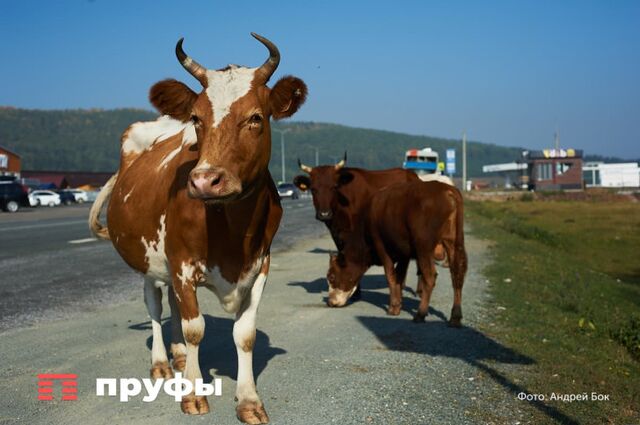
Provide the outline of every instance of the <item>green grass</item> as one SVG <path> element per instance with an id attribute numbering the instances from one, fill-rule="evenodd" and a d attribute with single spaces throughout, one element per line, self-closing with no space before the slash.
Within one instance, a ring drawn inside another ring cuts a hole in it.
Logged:
<path id="1" fill-rule="evenodd" d="M 597 392 L 610 395 L 610 402 L 589 401 L 568 403 L 549 401 L 545 403 L 581 423 L 640 423 L 640 363 L 637 356 L 640 349 L 640 320 L 637 315 L 640 310 L 640 203 L 615 203 L 544 201 L 487 202 L 467 201 L 467 221 L 477 235 L 495 242 L 491 248 L 494 261 L 484 272 L 490 281 L 495 325 L 488 329 L 501 343 L 533 359 L 536 365 L 523 370 L 506 372 L 510 380 L 523 383 L 530 393 L 549 394 L 553 393 L 572 394 Z M 553 421 L 539 410 L 530 408 L 534 423 L 545 423 Z"/>

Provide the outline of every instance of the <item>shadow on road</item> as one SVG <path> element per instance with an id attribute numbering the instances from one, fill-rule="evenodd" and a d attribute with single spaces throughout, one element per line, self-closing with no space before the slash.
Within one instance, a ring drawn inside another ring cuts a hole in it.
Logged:
<path id="1" fill-rule="evenodd" d="M 307 251 L 308 253 L 321 254 L 332 254 L 336 253 L 336 250 L 334 249 L 329 249 L 319 248 L 317 247 Z"/>
<path id="2" fill-rule="evenodd" d="M 387 317 L 378 317 L 358 316 L 357 318 L 388 350 L 424 354 L 430 356 L 448 357 L 459 359 L 484 372 L 516 398 L 519 393 L 531 394 L 526 388 L 513 382 L 489 364 L 494 363 L 530 365 L 536 362 L 532 359 L 519 353 L 497 342 L 471 327 L 465 327 L 458 329 L 448 327 L 445 315 L 431 308 L 430 313 L 434 312 L 442 321 L 428 321 L 422 324 L 414 324 L 402 319 Z M 578 424 L 578 422 L 555 408 L 541 401 L 534 400 L 527 402 L 551 418 L 563 424 Z"/>
<path id="3" fill-rule="evenodd" d="M 414 324 L 409 320 L 384 316 L 380 317 L 357 316 L 358 320 L 389 350 L 416 353 L 432 356 L 441 356 L 460 359 L 477 369 L 484 372 L 516 398 L 519 393 L 531 394 L 526 388 L 513 382 L 489 364 L 495 363 L 529 365 L 535 364 L 535 360 L 497 342 L 475 329 L 468 327 L 458 329 L 448 327 L 446 314 L 431 307 L 428 314 L 441 319 L 437 321 L 428 321 L 422 324 Z M 388 287 L 385 275 L 365 275 L 361 281 L 361 299 L 354 302 L 365 302 L 375 306 L 386 312 L 389 300 L 388 292 L 373 291 Z M 575 420 L 542 401 L 534 400 L 526 402 L 561 424 L 579 424 Z M 415 287 L 416 280 L 409 275 L 405 289 L 412 296 L 403 296 L 403 310 L 412 315 L 417 311 L 419 301 L 410 285 Z M 302 287 L 309 293 L 318 294 L 327 293 L 327 282 L 325 277 L 306 282 L 291 282 L 287 285 Z M 448 277 L 438 280 L 438 284 L 450 284 Z"/>
<path id="4" fill-rule="evenodd" d="M 387 309 L 389 300 L 388 293 L 372 292 L 375 290 L 383 289 L 388 287 L 385 276 L 383 275 L 365 275 L 361 280 L 361 296 L 360 300 L 376 306 L 384 311 Z M 286 285 L 291 286 L 298 286 L 303 288 L 309 293 L 318 294 L 327 293 L 328 287 L 326 278 L 319 278 L 312 281 L 307 281 L 291 282 Z M 412 314 L 417 311 L 419 300 L 415 298 L 415 290 L 407 285 L 404 289 L 405 292 L 411 295 L 411 297 L 403 296 L 403 310 Z M 410 282 L 410 276 L 406 281 L 411 285 L 415 286 L 415 282 Z M 429 314 L 439 314 L 431 308 Z M 323 301 L 325 304 L 328 298 L 324 296 Z M 349 300 L 349 304 L 359 301 Z M 444 316 L 440 317 L 444 320 Z"/>
<path id="5" fill-rule="evenodd" d="M 226 376 L 235 380 L 237 376 L 237 357 L 235 344 L 232 336 L 234 320 L 216 317 L 204 314 L 205 324 L 205 335 L 200 345 L 199 354 L 200 364 L 203 375 L 204 382 L 208 383 L 212 382 L 214 376 Z M 257 329 L 253 355 L 253 368 L 256 381 L 271 359 L 278 355 L 286 353 L 284 349 L 271 346 L 268 335 Z M 149 332 L 146 342 L 147 348 L 151 351 L 152 344 L 151 327 L 151 322 L 147 321 L 129 326 L 130 329 Z M 162 323 L 163 338 L 167 347 L 167 353 L 170 354 L 169 347 L 171 339 L 171 326 L 169 316 Z"/>

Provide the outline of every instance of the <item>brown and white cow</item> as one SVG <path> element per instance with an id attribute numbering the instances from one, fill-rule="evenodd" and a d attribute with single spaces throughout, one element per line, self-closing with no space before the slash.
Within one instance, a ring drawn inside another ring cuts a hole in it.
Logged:
<path id="1" fill-rule="evenodd" d="M 249 423 L 268 423 L 268 416 L 256 390 L 253 373 L 252 356 L 256 333 L 256 314 L 269 269 L 271 242 L 278 228 L 282 213 L 278 194 L 268 168 L 271 149 L 270 117 L 280 119 L 293 115 L 305 100 L 307 89 L 302 80 L 289 76 L 282 78 L 270 89 L 266 84 L 280 62 L 280 55 L 276 46 L 267 39 L 252 33 L 269 51 L 270 56 L 262 66 L 253 68 L 232 65 L 220 70 L 206 69 L 184 53 L 181 38 L 176 47 L 176 54 L 183 67 L 201 83 L 203 90 L 197 94 L 176 80 L 163 80 L 151 87 L 150 100 L 162 115 L 157 121 L 135 123 L 126 130 L 122 138 L 120 169 L 103 190 L 90 215 L 90 225 L 95 234 L 109 239 L 127 264 L 144 275 L 145 302 L 152 320 L 153 337 L 151 377 L 172 377 L 161 331 L 161 286 L 169 286 L 169 302 L 172 312 L 172 345 L 173 367 L 191 381 L 202 377 L 198 359 L 198 348 L 204 334 L 204 321 L 195 291 L 202 286 L 214 291 L 226 312 L 235 314 L 233 337 L 237 349 L 238 365 L 236 414 L 241 421 Z M 205 414 L 209 409 L 207 398 L 192 394 L 182 399 L 181 408 L 186 414 Z M 109 194 L 107 230 L 98 221 L 99 211 Z"/>
<path id="2" fill-rule="evenodd" d="M 459 326 L 462 317 L 461 306 L 462 289 L 467 266 L 467 258 L 464 245 L 463 218 L 463 201 L 460 192 L 454 187 L 443 183 L 416 181 L 389 186 L 373 195 L 358 228 L 344 242 L 344 247 L 340 253 L 331 257 L 327 278 L 334 291 L 329 293 L 330 304 L 343 305 L 371 264 L 383 265 L 390 290 L 389 315 L 399 315 L 402 304 L 402 288 L 410 258 L 415 258 L 422 273 L 420 277 L 422 289 L 420 304 L 413 321 L 422 322 L 427 314 L 431 294 L 436 279 L 435 260 L 436 248 L 441 242 L 446 252 L 454 290 L 454 301 L 450 321 L 451 326 Z"/>

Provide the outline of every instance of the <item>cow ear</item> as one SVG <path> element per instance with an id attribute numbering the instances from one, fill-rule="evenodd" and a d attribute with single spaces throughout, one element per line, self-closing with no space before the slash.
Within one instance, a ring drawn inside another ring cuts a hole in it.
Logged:
<path id="1" fill-rule="evenodd" d="M 184 122 L 188 121 L 191 116 L 193 105 L 196 100 L 198 95 L 187 86 L 179 81 L 172 79 L 166 79 L 155 84 L 151 87 L 149 95 L 149 100 L 158 111 L 163 115 L 167 115 Z"/>
<path id="2" fill-rule="evenodd" d="M 276 120 L 292 116 L 300 107 L 305 102 L 307 94 L 307 86 L 301 79 L 291 76 L 285 76 L 279 80 L 271 90 L 269 98 L 271 109 L 272 117 Z"/>
<path id="3" fill-rule="evenodd" d="M 341 170 L 339 173 L 338 180 L 338 186 L 340 186 L 345 185 L 349 183 L 354 179 L 354 175 L 350 172 L 345 170 Z"/>
<path id="4" fill-rule="evenodd" d="M 305 175 L 297 175 L 293 180 L 294 185 L 303 191 L 307 191 L 310 187 L 311 183 L 309 177 Z"/>

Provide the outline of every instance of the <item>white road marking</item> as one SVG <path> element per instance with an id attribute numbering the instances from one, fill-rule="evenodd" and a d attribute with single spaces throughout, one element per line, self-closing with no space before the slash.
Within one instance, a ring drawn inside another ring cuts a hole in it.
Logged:
<path id="1" fill-rule="evenodd" d="M 80 244 L 92 242 L 97 241 L 97 238 L 86 238 L 84 239 L 80 239 L 68 241 L 68 243 L 73 244 Z"/>

